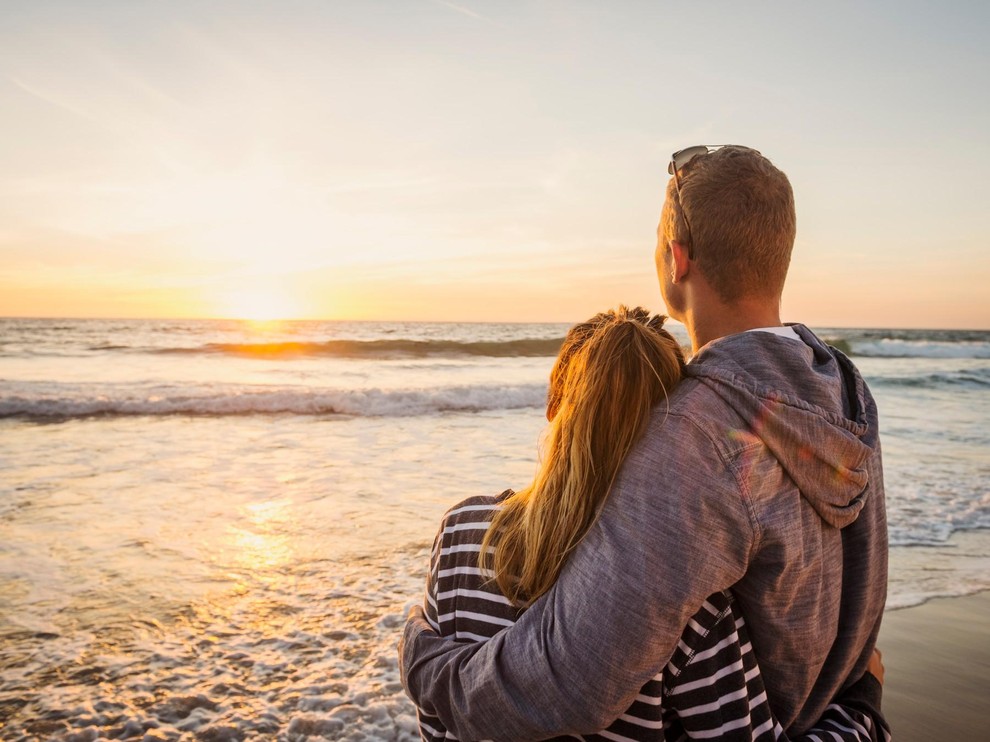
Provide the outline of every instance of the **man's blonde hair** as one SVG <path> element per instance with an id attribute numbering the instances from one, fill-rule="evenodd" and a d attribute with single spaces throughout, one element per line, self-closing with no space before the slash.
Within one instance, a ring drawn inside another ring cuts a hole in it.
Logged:
<path id="1" fill-rule="evenodd" d="M 527 605 L 549 589 L 555 582 L 571 550 L 579 544 L 598 516 L 625 458 L 644 431 L 654 406 L 664 399 L 682 375 L 683 355 L 678 342 L 662 327 L 665 316 L 651 316 L 644 308 L 629 309 L 621 305 L 617 310 L 601 313 L 569 330 L 551 375 L 547 414 L 551 421 L 544 442 L 543 458 L 531 485 L 509 496 L 494 517 L 481 545 L 480 567 L 490 572 L 502 593 L 517 605 Z"/>
<path id="2" fill-rule="evenodd" d="M 747 297 L 779 297 L 782 292 L 796 233 L 796 217 L 793 192 L 786 175 L 758 152 L 744 147 L 727 146 L 705 155 L 697 156 L 678 171 L 680 198 L 671 177 L 661 218 L 664 240 L 679 242 L 688 247 L 699 269 L 722 300 L 730 302 Z M 688 227 L 683 219 L 686 210 Z"/>

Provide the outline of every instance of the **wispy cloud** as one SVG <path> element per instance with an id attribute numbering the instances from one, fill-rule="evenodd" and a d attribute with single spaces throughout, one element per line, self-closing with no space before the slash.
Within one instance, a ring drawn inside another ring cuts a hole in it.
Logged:
<path id="1" fill-rule="evenodd" d="M 64 100 L 59 96 L 43 91 L 31 84 L 25 82 L 14 76 L 6 76 L 11 83 L 25 93 L 52 106 L 91 122 L 103 125 L 105 122 L 99 118 L 92 115 L 86 111 Z"/>
<path id="2" fill-rule="evenodd" d="M 500 27 L 504 27 L 501 23 L 470 9 L 445 0 L 433 0 L 434 3 L 448 8 L 463 15 L 482 21 L 486 23 Z"/>

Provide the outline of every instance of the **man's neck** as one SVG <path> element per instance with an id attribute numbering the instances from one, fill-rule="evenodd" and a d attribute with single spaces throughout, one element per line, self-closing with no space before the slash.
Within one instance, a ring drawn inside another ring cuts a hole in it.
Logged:
<path id="1" fill-rule="evenodd" d="M 715 306 L 709 305 L 707 311 L 700 310 L 686 313 L 684 323 L 692 343 L 692 352 L 696 353 L 705 345 L 720 338 L 758 328 L 781 326 L 779 305 L 769 305 L 764 302 L 741 300 L 731 304 L 720 303 Z"/>

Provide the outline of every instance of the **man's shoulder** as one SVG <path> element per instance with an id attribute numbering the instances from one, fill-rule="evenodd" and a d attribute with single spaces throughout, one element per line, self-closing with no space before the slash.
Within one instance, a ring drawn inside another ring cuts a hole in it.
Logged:
<path id="1" fill-rule="evenodd" d="M 668 398 L 656 407 L 642 438 L 625 462 L 620 477 L 626 496 L 643 497 L 643 507 L 648 510 L 658 507 L 671 514 L 698 509 L 700 517 L 708 506 L 731 510 L 738 507 L 737 516 L 748 521 L 752 515 L 745 511 L 745 502 L 752 483 L 746 472 L 753 469 L 762 470 L 776 466 L 765 445 L 746 420 L 711 387 L 692 378 L 686 378 Z"/>
<path id="2" fill-rule="evenodd" d="M 685 378 L 669 396 L 655 407 L 649 423 L 640 440 L 624 463 L 620 476 L 623 489 L 643 493 L 646 500 L 656 505 L 688 498 L 697 501 L 722 501 L 727 495 L 738 500 L 741 493 L 736 464 L 746 450 L 762 446 L 760 440 L 749 433 L 742 418 L 710 388 L 694 379 Z"/>
<path id="3" fill-rule="evenodd" d="M 675 442 L 680 453 L 695 458 L 707 458 L 714 454 L 730 460 L 749 448 L 761 445 L 759 438 L 749 433 L 750 425 L 740 413 L 717 389 L 700 378 L 685 377 L 669 396 L 656 407 L 646 437 L 653 440 L 654 445 L 668 446 Z"/>

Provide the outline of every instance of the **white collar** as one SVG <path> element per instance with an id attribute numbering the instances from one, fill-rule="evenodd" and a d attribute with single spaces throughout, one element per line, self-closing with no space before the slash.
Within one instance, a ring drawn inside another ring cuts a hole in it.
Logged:
<path id="1" fill-rule="evenodd" d="M 792 326 L 770 326 L 772 327 L 752 328 L 746 332 L 765 332 L 777 335 L 786 338 L 801 341 L 800 337 Z"/>

